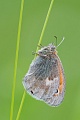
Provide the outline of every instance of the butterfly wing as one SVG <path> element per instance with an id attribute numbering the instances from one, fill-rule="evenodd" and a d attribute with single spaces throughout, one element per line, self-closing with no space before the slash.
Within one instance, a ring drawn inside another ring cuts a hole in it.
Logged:
<path id="1" fill-rule="evenodd" d="M 60 104 L 63 99 L 64 95 L 64 88 L 62 88 L 63 93 L 62 91 L 61 94 L 57 92 L 59 92 L 60 81 L 61 80 L 59 79 L 64 79 L 61 75 L 61 78 L 60 77 L 60 74 L 63 75 L 63 72 L 62 65 L 59 61 L 58 63 L 58 59 L 54 59 L 54 58 L 50 60 L 48 59 L 43 59 L 42 57 L 38 56 L 31 64 L 28 72 L 25 76 L 23 82 L 24 87 L 29 94 L 33 97 L 39 100 L 42 100 L 48 104 L 52 106 L 56 106 Z"/>
<path id="2" fill-rule="evenodd" d="M 58 65 L 56 66 L 58 71 L 58 81 L 56 82 L 59 82 L 57 89 L 57 90 L 58 91 L 53 94 L 52 95 L 50 98 L 46 98 L 45 101 L 46 103 L 52 106 L 57 106 L 63 101 L 65 92 L 65 77 L 63 67 L 61 62 L 58 56 L 57 55 L 57 59 Z M 53 74 L 54 74 L 54 73 L 53 72 Z M 54 79 L 53 78 L 53 80 L 54 80 Z M 55 88 L 55 85 L 54 86 Z"/>

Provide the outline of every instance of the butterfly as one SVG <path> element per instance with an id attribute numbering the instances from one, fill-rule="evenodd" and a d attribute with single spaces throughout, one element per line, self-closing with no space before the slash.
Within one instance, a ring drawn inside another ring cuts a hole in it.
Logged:
<path id="1" fill-rule="evenodd" d="M 64 70 L 60 59 L 58 55 L 57 54 L 56 45 L 55 47 L 52 43 L 47 46 L 41 47 L 36 54 L 37 55 L 35 59 L 34 59 L 30 65 L 29 69 L 25 76 L 26 77 L 24 77 L 22 82 L 25 89 L 31 96 L 38 100 L 44 101 L 46 103 L 51 106 L 58 106 L 63 101 L 65 92 L 65 79 Z"/>

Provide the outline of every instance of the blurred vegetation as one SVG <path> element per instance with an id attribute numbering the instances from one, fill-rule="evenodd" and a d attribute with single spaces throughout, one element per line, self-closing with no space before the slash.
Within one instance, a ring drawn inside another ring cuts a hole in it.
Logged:
<path id="1" fill-rule="evenodd" d="M 57 119 L 64 120 L 80 120 L 80 88 L 80 68 L 80 52 L 79 54 L 80 48 L 80 1 L 78 0 L 55 0 L 45 32 L 42 43 L 42 45 L 47 45 L 52 42 L 55 42 L 54 34 L 58 37 L 58 43 L 61 41 L 63 36 L 66 37 L 64 41 L 58 49 L 58 54 L 61 59 L 62 62 L 64 67 L 66 79 L 66 92 L 64 100 L 62 104 L 58 107 L 51 107 L 40 101 L 37 101 L 27 94 L 24 103 L 20 118 L 20 120 L 42 120 L 53 120 L 51 119 L 59 120 Z M 16 47 L 17 33 L 19 17 L 20 7 L 21 1 L 19 0 L 10 1 L 10 0 L 6 1 L 2 0 L 4 1 L 0 1 L 0 86 L 0 120 L 9 120 L 10 110 L 11 96 L 12 90 L 13 78 L 14 64 Z M 35 51 L 37 46 L 38 42 L 41 32 L 46 15 L 50 4 L 51 0 L 38 0 L 40 1 L 35 0 L 33 1 L 25 0 L 24 6 L 23 17 L 21 34 L 20 45 L 19 55 L 18 66 L 17 74 L 16 89 L 15 95 L 14 116 L 14 120 L 15 120 L 21 100 L 23 93 L 24 89 L 22 85 L 22 79 L 27 71 L 29 66 L 29 65 L 34 57 L 32 54 L 32 51 Z"/>

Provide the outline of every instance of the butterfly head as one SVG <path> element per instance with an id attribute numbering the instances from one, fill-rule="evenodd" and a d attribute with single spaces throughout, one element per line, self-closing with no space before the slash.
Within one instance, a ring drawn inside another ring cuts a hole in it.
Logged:
<path id="1" fill-rule="evenodd" d="M 49 44 L 49 45 L 41 48 L 38 52 L 38 53 L 41 57 L 41 54 L 43 56 L 47 56 L 51 55 L 56 54 L 56 48 L 53 44 Z"/>

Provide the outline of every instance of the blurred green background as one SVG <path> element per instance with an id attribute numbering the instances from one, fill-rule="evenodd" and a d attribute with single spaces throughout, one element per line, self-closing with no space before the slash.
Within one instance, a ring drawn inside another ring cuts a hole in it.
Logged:
<path id="1" fill-rule="evenodd" d="M 45 102 L 38 101 L 34 99 L 30 96 L 27 93 L 24 103 L 20 117 L 20 120 L 80 120 L 80 0 L 55 0 L 54 3 L 49 19 L 45 32 L 42 43 L 42 45 L 47 45 L 52 42 L 55 42 L 54 34 L 58 37 L 58 44 L 61 40 L 64 35 L 65 39 L 63 43 L 58 48 L 58 54 L 61 59 L 62 62 L 64 67 L 66 78 L 66 92 L 64 100 L 62 104 L 58 107 L 51 107 L 44 103 Z M 10 0 L 4 1 L 6 0 L 0 0 L 0 120 L 9 120 L 10 110 L 11 98 L 13 81 L 14 65 L 16 46 L 17 34 L 18 28 L 19 16 L 21 0 Z M 50 4 L 51 0 L 25 0 L 24 7 L 22 25 L 20 44 L 19 56 L 17 74 L 16 89 L 15 94 L 14 115 L 14 120 L 15 120 L 19 107 L 23 93 L 24 89 L 22 85 L 22 79 L 26 73 L 28 69 L 29 65 L 34 57 L 34 55 L 32 55 L 32 51 L 35 51 L 39 40 L 44 21 Z"/>

